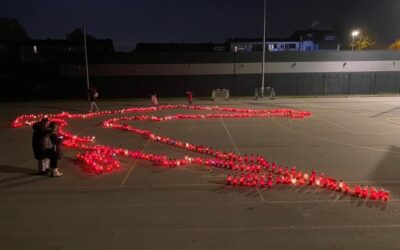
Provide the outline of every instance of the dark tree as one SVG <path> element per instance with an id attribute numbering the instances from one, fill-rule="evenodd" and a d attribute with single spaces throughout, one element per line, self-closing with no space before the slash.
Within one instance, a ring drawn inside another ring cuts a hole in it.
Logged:
<path id="1" fill-rule="evenodd" d="M 10 18 L 0 17 L 0 41 L 10 41 L 14 42 L 19 41 L 25 41 L 30 39 L 25 30 L 22 26 L 16 19 Z"/>
<path id="2" fill-rule="evenodd" d="M 70 41 L 73 41 L 78 42 L 83 41 L 83 30 L 79 28 L 75 28 L 71 33 L 67 33 L 66 35 L 66 39 Z M 89 34 L 86 34 L 86 39 L 89 40 L 95 40 L 97 39 L 93 36 Z"/>

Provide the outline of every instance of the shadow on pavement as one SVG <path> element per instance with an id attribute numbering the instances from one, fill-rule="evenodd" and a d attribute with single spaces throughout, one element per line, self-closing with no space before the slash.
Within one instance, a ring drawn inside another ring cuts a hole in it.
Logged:
<path id="1" fill-rule="evenodd" d="M 35 171 L 31 169 L 18 167 L 14 166 L 6 165 L 0 165 L 0 172 L 5 173 L 19 173 L 34 174 L 35 172 Z"/>
<path id="2" fill-rule="evenodd" d="M 398 109 L 400 109 L 400 107 L 397 107 L 392 109 L 379 113 L 378 113 L 374 115 L 370 116 L 370 118 L 375 118 L 389 113 Z"/>
<path id="3" fill-rule="evenodd" d="M 392 197 L 396 196 L 396 197 L 400 196 L 400 187 L 399 189 L 400 181 L 400 147 L 396 146 L 391 146 L 383 159 L 379 163 L 369 177 L 374 183 L 370 185 L 375 185 L 379 187 L 384 185 L 384 188 L 390 191 Z"/>
<path id="4" fill-rule="evenodd" d="M 0 172 L 10 174 L 11 176 L 3 178 L 0 179 L 0 189 L 7 188 L 17 187 L 28 184 L 43 180 L 45 180 L 46 175 L 41 175 L 39 174 L 35 171 L 31 169 L 23 168 L 14 166 L 6 165 L 0 165 Z"/>

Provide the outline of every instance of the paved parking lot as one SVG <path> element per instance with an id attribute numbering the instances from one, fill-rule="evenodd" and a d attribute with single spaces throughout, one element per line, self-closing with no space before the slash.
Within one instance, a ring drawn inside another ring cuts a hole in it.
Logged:
<path id="1" fill-rule="evenodd" d="M 200 105 L 218 105 L 253 109 L 292 108 L 311 111 L 313 115 L 306 119 L 266 118 L 187 120 L 158 123 L 136 122 L 137 127 L 151 129 L 159 134 L 242 154 L 259 154 L 278 163 L 309 171 L 313 169 L 354 184 L 383 187 L 391 192 L 391 200 L 387 203 L 351 197 L 313 187 L 276 186 L 272 190 L 227 186 L 223 184 L 227 172 L 221 169 L 203 168 L 194 165 L 182 168 L 166 169 L 144 161 L 122 160 L 122 168 L 118 171 L 99 175 L 85 172 L 81 163 L 76 161 L 76 151 L 65 148 L 65 157 L 59 164 L 65 175 L 59 179 L 35 175 L 36 166 L 31 149 L 32 129 L 28 127 L 16 129 L 10 128 L 10 122 L 20 114 L 69 112 L 74 113 L 87 112 L 88 104 L 83 101 L 61 101 L 14 103 L 2 103 L 0 110 L 0 249 L 273 249 L 398 249 L 400 244 L 400 167 L 400 97 L 346 97 L 340 98 L 292 98 L 253 100 L 239 99 L 226 102 L 196 101 Z M 98 143 L 181 157 L 188 153 L 121 131 L 105 129 L 98 125 L 105 117 L 85 120 L 71 120 L 68 130 L 79 135 L 94 135 Z M 100 109 L 147 106 L 149 101 L 99 101 Z M 182 110 L 164 110 L 152 113 L 160 116 L 176 113 L 193 113 L 198 111 Z M 161 100 L 161 103 L 183 103 L 185 100 Z"/>

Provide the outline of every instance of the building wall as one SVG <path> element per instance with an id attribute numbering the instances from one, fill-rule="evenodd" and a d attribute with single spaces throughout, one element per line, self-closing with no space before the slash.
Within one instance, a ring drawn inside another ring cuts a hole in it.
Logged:
<path id="1" fill-rule="evenodd" d="M 274 52 L 295 51 L 309 51 L 318 50 L 318 46 L 311 41 L 266 41 L 266 50 L 270 52 Z M 262 51 L 262 47 L 263 43 L 258 41 L 252 42 L 230 42 L 230 51 L 234 53 L 236 47 L 237 52 L 249 52 Z"/>
<path id="2" fill-rule="evenodd" d="M 101 55 L 89 57 L 90 64 L 89 68 L 91 84 L 97 86 L 100 92 L 101 98 L 123 98 L 148 97 L 154 92 L 160 97 L 183 97 L 188 89 L 192 90 L 197 96 L 210 96 L 212 89 L 221 88 L 228 88 L 233 96 L 252 96 L 255 89 L 261 86 L 261 53 L 142 53 L 107 56 Z M 400 53 L 391 51 L 335 52 L 296 52 L 266 53 L 266 76 L 265 87 L 273 87 L 277 95 L 311 95 L 315 96 L 340 94 L 344 95 L 392 93 L 399 94 L 400 90 Z M 0 94 L 3 98 L 16 96 L 23 99 L 28 98 L 85 98 L 86 88 L 83 60 L 79 58 L 67 58 L 61 65 L 47 64 L 21 65 L 10 74 L 9 65 L 5 65 L 0 67 L 2 89 L 8 89 Z"/>
<path id="3" fill-rule="evenodd" d="M 102 64 L 90 65 L 90 75 L 94 77 L 111 76 L 173 76 L 208 75 L 238 75 L 261 74 L 262 63 L 258 62 L 254 63 L 246 62 L 248 63 L 237 62 L 239 63 L 212 63 L 190 64 Z M 345 73 L 378 72 L 395 72 L 400 71 L 400 60 L 394 60 L 392 61 L 334 61 L 328 62 L 324 61 L 308 62 L 266 62 L 264 67 L 266 74 L 290 74 L 313 73 Z M 84 76 L 86 71 L 84 65 L 65 65 L 61 67 L 61 72 L 63 76 Z"/>
<path id="4" fill-rule="evenodd" d="M 259 88 L 261 84 L 261 53 L 224 53 L 220 55 L 210 54 L 209 58 L 202 54 L 182 55 L 178 58 L 164 54 L 150 58 L 143 57 L 132 61 L 127 60 L 123 63 L 106 64 L 101 60 L 94 64 L 90 65 L 90 73 L 93 84 L 106 91 L 105 95 L 130 97 L 131 96 L 147 96 L 154 92 L 161 96 L 183 96 L 187 89 L 191 89 L 199 96 L 209 96 L 213 88 L 229 88 L 233 96 L 246 96 L 253 95 L 255 88 Z M 372 51 L 368 52 L 343 52 L 281 53 L 277 54 L 271 53 L 267 54 L 267 61 L 265 65 L 266 79 L 265 87 L 273 87 L 278 95 L 328 95 L 343 94 L 347 95 L 358 94 L 399 93 L 400 85 L 400 53 L 388 51 Z M 61 74 L 62 78 L 83 79 L 85 75 L 84 65 L 69 64 L 61 66 Z"/>

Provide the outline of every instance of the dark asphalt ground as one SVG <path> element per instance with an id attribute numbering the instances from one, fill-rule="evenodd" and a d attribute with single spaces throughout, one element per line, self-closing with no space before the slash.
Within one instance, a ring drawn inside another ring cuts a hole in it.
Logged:
<path id="1" fill-rule="evenodd" d="M 386 203 L 345 196 L 314 187 L 277 186 L 270 190 L 227 186 L 222 183 L 227 173 L 220 169 L 206 169 L 195 166 L 173 169 L 165 169 L 142 161 L 124 160 L 120 171 L 99 175 L 85 172 L 75 160 L 76 151 L 65 149 L 65 157 L 60 163 L 60 169 L 65 175 L 59 179 L 36 175 L 36 163 L 33 159 L 31 147 L 32 128 L 11 129 L 9 124 L 17 115 L 31 113 L 86 112 L 89 104 L 83 101 L 61 101 L 14 103 L 1 103 L 0 111 L 0 249 L 212 249 L 400 249 L 400 97 L 346 97 L 340 98 L 293 98 L 254 101 L 244 99 L 218 102 L 198 101 L 200 105 L 218 105 L 262 109 L 289 107 L 311 111 L 313 115 L 309 119 L 293 120 L 283 118 L 187 120 L 158 123 L 137 123 L 138 127 L 149 128 L 160 134 L 199 144 L 207 145 L 220 149 L 236 151 L 242 154 L 255 153 L 289 166 L 294 165 L 303 170 L 315 169 L 348 182 L 382 187 L 391 191 L 392 199 Z M 150 142 L 140 137 L 120 131 L 105 129 L 97 125 L 105 118 L 71 121 L 68 130 L 81 135 L 94 135 L 99 143 L 152 152 L 160 152 L 176 157 L 186 155 L 184 151 Z M 148 101 L 99 101 L 100 109 L 119 109 L 125 107 L 148 105 Z M 157 111 L 158 115 L 174 113 L 193 113 L 186 110 Z M 183 103 L 184 100 L 160 100 L 161 103 Z"/>

